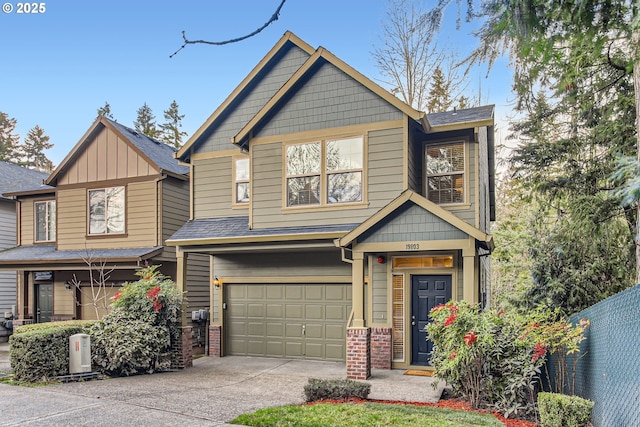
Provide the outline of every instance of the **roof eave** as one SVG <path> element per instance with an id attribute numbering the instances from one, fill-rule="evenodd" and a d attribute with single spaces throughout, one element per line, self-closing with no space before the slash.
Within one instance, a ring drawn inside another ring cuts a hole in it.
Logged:
<path id="1" fill-rule="evenodd" d="M 173 239 L 169 239 L 165 242 L 167 246 L 185 246 L 208 245 L 220 245 L 234 243 L 262 243 L 288 241 L 317 240 L 328 240 L 332 241 L 343 236 L 349 231 L 337 231 L 335 232 L 313 233 L 300 233 L 269 235 L 243 236 L 216 238 Z"/>
<path id="2" fill-rule="evenodd" d="M 451 131 L 467 129 L 472 129 L 478 127 L 489 126 L 493 126 L 494 122 L 493 118 L 490 119 L 478 120 L 458 122 L 444 125 L 431 126 L 428 132 L 430 133 L 434 133 Z"/>
<path id="3" fill-rule="evenodd" d="M 244 126 L 236 135 L 231 138 L 232 143 L 242 147 L 246 146 L 246 142 L 250 137 L 253 130 L 256 126 L 280 101 L 313 66 L 317 62 L 322 58 L 367 88 L 403 113 L 412 119 L 421 123 L 425 130 L 429 128 L 429 124 L 425 113 L 415 109 L 386 90 L 324 48 L 320 46 L 291 77 L 274 95 Z"/>
<path id="4" fill-rule="evenodd" d="M 180 160 L 185 160 L 186 155 L 190 152 L 193 146 L 207 130 L 228 107 L 234 100 L 266 66 L 271 60 L 283 47 L 289 41 L 312 56 L 315 49 L 288 30 L 281 38 L 263 58 L 231 93 L 176 153 L 175 157 Z"/>
<path id="5" fill-rule="evenodd" d="M 3 193 L 3 196 L 13 198 L 25 196 L 39 195 L 55 193 L 57 188 L 46 188 L 44 189 L 37 189 L 21 191 Z"/>

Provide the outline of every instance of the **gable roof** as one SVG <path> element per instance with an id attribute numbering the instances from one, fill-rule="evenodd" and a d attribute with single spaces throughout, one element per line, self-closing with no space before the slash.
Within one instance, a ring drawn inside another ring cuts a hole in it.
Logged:
<path id="1" fill-rule="evenodd" d="M 320 46 L 311 56 L 258 112 L 232 139 L 233 143 L 242 147 L 250 133 L 258 123 L 274 109 L 280 102 L 296 85 L 300 81 L 312 70 L 314 65 L 323 60 L 331 64 L 405 114 L 415 120 L 423 124 L 426 130 L 427 123 L 424 120 L 425 114 L 413 108 L 344 62 L 324 48 Z"/>
<path id="2" fill-rule="evenodd" d="M 422 196 L 410 190 L 406 190 L 391 202 L 351 231 L 336 241 L 336 244 L 340 247 L 346 247 L 351 244 L 366 232 L 378 224 L 385 220 L 388 216 L 408 202 L 414 203 L 465 233 L 479 242 L 485 244 L 490 250 L 493 246 L 492 236 L 485 233 L 461 219 L 453 214 Z"/>
<path id="3" fill-rule="evenodd" d="M 16 192 L 38 190 L 50 190 L 54 188 L 44 184 L 44 182 L 50 174 L 38 171 L 19 166 L 8 162 L 0 161 L 0 199 L 9 197 L 2 195 Z"/>
<path id="4" fill-rule="evenodd" d="M 268 67 L 274 57 L 286 47 L 286 45 L 291 43 L 311 55 L 312 55 L 315 49 L 288 30 L 274 46 L 220 105 L 199 128 L 177 152 L 175 156 L 179 159 L 183 159 L 189 156 L 185 156 L 207 130 L 211 126 L 215 123 L 218 118 L 222 116 L 241 93 L 256 80 L 263 70 Z"/>
<path id="5" fill-rule="evenodd" d="M 99 116 L 79 141 L 67 155 L 46 181 L 46 184 L 54 185 L 61 173 L 65 171 L 80 154 L 93 137 L 105 127 L 114 132 L 135 151 L 149 163 L 159 173 L 166 172 L 177 175 L 184 175 L 189 172 L 189 168 L 179 164 L 174 155 L 177 150 L 173 147 L 134 130 L 115 121 Z"/>

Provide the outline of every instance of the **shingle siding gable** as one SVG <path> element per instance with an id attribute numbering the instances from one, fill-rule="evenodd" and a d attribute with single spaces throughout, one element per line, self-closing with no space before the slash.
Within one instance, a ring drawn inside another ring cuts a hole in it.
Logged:
<path id="1" fill-rule="evenodd" d="M 467 234 L 459 229 L 439 218 L 433 214 L 416 205 L 412 205 L 400 210 L 392 217 L 379 226 L 374 228 L 363 235 L 359 240 L 362 243 L 385 243 L 392 242 L 415 241 L 463 239 L 469 238 Z"/>
<path id="2" fill-rule="evenodd" d="M 274 58 L 275 63 L 269 67 L 265 67 L 264 74 L 260 76 L 259 80 L 247 86 L 225 113 L 218 118 L 218 123 L 214 125 L 213 129 L 203 142 L 194 149 L 197 153 L 227 150 L 233 147 L 230 140 L 266 103 L 300 67 L 310 57 L 307 52 L 292 44 L 289 48 Z"/>
<path id="3" fill-rule="evenodd" d="M 403 117 L 401 112 L 367 88 L 330 63 L 322 61 L 313 68 L 296 86 L 289 95 L 282 100 L 281 105 L 275 107 L 273 115 L 267 115 L 268 119 L 254 130 L 254 136 L 258 137 L 292 133 L 354 125 L 396 120 Z"/>

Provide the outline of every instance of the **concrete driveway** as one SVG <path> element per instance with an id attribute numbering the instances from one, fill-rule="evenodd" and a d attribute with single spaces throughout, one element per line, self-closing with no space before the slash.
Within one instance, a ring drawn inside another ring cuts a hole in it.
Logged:
<path id="1" fill-rule="evenodd" d="M 343 363 L 231 356 L 221 358 L 203 357 L 194 361 L 194 367 L 183 371 L 76 383 L 61 384 L 35 388 L 19 387 L 0 384 L 0 402 L 3 402 L 0 417 L 0 426 L 128 426 L 169 426 L 182 425 L 205 426 L 222 426 L 239 415 L 272 406 L 300 403 L 304 401 L 303 388 L 309 378 L 344 378 L 346 371 Z M 442 381 L 435 391 L 431 385 L 434 378 L 404 375 L 402 370 L 374 370 L 368 382 L 372 385 L 371 399 L 437 402 L 442 392 Z"/>

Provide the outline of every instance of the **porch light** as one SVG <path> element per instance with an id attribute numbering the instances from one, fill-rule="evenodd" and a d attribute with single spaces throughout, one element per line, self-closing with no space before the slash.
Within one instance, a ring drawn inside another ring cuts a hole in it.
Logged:
<path id="1" fill-rule="evenodd" d="M 376 262 L 380 264 L 384 264 L 386 260 L 384 256 L 378 256 L 376 260 Z"/>
<path id="2" fill-rule="evenodd" d="M 222 280 L 217 277 L 214 277 L 213 283 L 216 288 L 219 288 L 221 285 L 222 284 Z"/>

